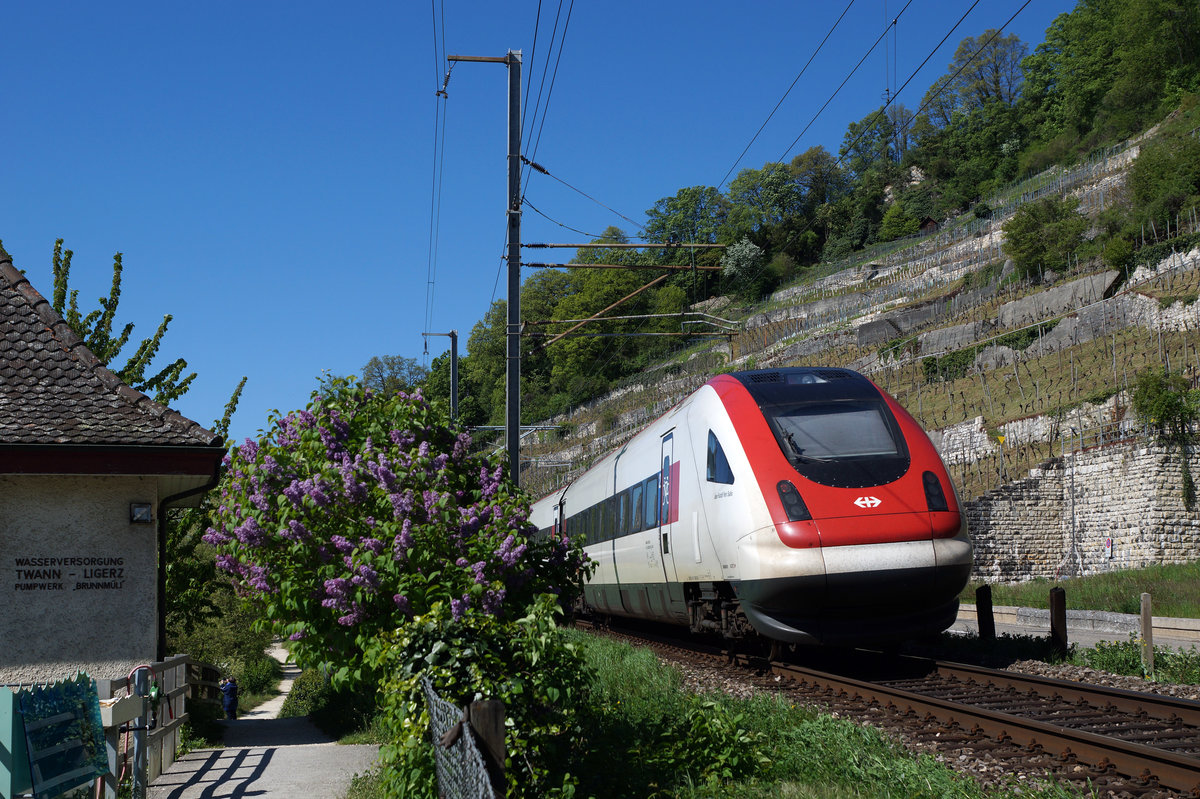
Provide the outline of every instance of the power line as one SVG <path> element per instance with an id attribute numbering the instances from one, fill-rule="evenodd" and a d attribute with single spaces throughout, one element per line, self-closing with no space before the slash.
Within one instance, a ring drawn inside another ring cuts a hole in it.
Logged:
<path id="1" fill-rule="evenodd" d="M 560 62 L 573 10 L 574 0 L 571 0 L 566 19 L 564 23 L 562 35 L 559 40 L 559 45 L 553 73 L 551 77 L 550 85 L 546 95 L 546 103 L 542 110 L 542 114 L 534 144 L 529 156 L 531 160 L 535 158 L 550 104 Z"/>
<path id="2" fill-rule="evenodd" d="M 567 187 L 602 207 L 632 224 L 638 226 L 639 231 L 643 229 L 637 222 L 625 215 L 607 205 L 583 191 L 548 171 L 545 167 L 527 158 L 522 157 L 522 161 L 533 170 L 545 175 Z"/>
<path id="3" fill-rule="evenodd" d="M 530 202 L 526 197 L 522 196 L 522 203 L 547 220 L 561 227 L 576 233 L 595 239 L 601 238 L 599 235 L 580 230 L 559 221 L 549 216 L 540 210 Z"/>
<path id="4" fill-rule="evenodd" d="M 545 58 L 541 73 L 538 92 L 532 117 L 528 113 L 528 104 L 532 91 L 532 85 L 534 74 L 534 58 L 536 54 L 536 44 L 540 30 L 541 0 L 539 0 L 538 10 L 535 21 L 534 48 L 531 57 L 527 86 L 522 111 L 522 141 L 526 142 L 532 134 L 533 122 L 536 118 L 541 104 L 546 79 L 549 69 L 549 55 Z M 548 52 L 553 53 L 562 7 L 562 0 L 559 1 L 552 29 Z M 524 130 L 527 123 L 529 128 L 528 135 Z"/>
<path id="5" fill-rule="evenodd" d="M 538 4 L 535 19 L 533 42 L 531 49 L 529 61 L 529 74 L 527 78 L 527 85 L 523 99 L 522 112 L 522 118 L 523 126 L 527 116 L 527 112 L 534 67 L 533 66 L 536 62 L 538 37 L 540 32 L 540 19 L 542 7 L 542 0 L 538 0 Z M 523 141 L 525 140 L 523 131 Z"/>
<path id="6" fill-rule="evenodd" d="M 954 25 L 916 68 L 892 98 L 872 116 L 870 122 L 863 127 L 859 134 L 847 147 L 847 152 L 866 133 L 879 115 L 884 113 L 886 109 L 899 95 L 924 67 L 936 52 L 962 23 L 981 0 L 975 0 Z M 971 54 L 947 80 L 941 83 L 940 87 L 912 113 L 914 118 L 931 102 L 951 85 L 953 80 L 995 40 L 1032 1 L 1028 0 L 1013 13 L 1006 22 L 989 37 L 975 52 Z M 841 163 L 841 156 L 836 163 Z"/>
<path id="7" fill-rule="evenodd" d="M 825 109 L 840 92 L 857 71 L 885 37 L 890 28 L 896 24 L 899 19 L 911 4 L 913 0 L 908 0 L 896 17 L 883 31 L 850 72 L 843 80 L 812 118 L 779 159 L 778 162 L 784 163 L 792 148 L 796 145 Z"/>
<path id="8" fill-rule="evenodd" d="M 850 0 L 840 16 L 811 55 L 808 60 L 771 111 L 767 117 L 721 180 L 715 187 L 719 189 L 733 172 L 788 96 L 850 9 L 855 0 Z"/>

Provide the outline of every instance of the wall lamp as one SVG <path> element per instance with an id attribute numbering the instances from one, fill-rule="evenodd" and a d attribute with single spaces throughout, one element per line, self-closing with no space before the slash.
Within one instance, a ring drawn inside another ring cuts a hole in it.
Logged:
<path id="1" fill-rule="evenodd" d="M 153 523 L 153 507 L 151 503 L 131 503 L 129 507 L 130 513 L 130 522 L 134 524 L 149 524 Z"/>

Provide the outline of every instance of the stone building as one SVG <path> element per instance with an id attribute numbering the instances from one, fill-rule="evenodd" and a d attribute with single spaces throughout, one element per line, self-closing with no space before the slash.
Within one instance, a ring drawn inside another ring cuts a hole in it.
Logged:
<path id="1" fill-rule="evenodd" d="M 215 486 L 224 449 L 219 436 L 125 385 L 97 359 L 0 248 L 0 598 L 0 684 L 54 679 L 83 670 L 97 678 L 124 679 L 132 667 L 164 656 L 165 565 L 163 559 L 166 507 L 196 506 L 203 492 Z"/>

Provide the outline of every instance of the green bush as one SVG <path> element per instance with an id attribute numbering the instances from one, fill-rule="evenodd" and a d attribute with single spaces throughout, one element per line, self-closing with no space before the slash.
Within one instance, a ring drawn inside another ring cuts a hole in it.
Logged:
<path id="1" fill-rule="evenodd" d="M 316 669 L 303 670 L 293 682 L 290 690 L 280 710 L 279 717 L 304 717 L 309 715 L 315 707 L 319 707 L 327 701 L 326 696 L 329 692 L 329 680 Z"/>
<path id="2" fill-rule="evenodd" d="M 1145 370 L 1137 375 L 1131 400 L 1133 409 L 1142 422 L 1149 425 L 1162 439 L 1179 442 L 1187 440 L 1191 427 L 1200 415 L 1200 392 L 1191 389 L 1189 380 L 1181 374 L 1168 372 L 1163 368 Z"/>
<path id="3" fill-rule="evenodd" d="M 234 674 L 238 682 L 241 691 L 248 694 L 255 693 L 265 693 L 273 689 L 282 677 L 281 663 L 264 653 L 258 656 L 250 658 L 243 663 L 239 673 Z"/>
<path id="4" fill-rule="evenodd" d="M 1019 271 L 1027 277 L 1034 275 L 1040 267 L 1059 269 L 1066 263 L 1068 257 L 1079 248 L 1089 222 L 1078 212 L 1079 200 L 1073 197 L 1066 197 L 1062 199 L 1048 198 L 1021 205 L 1003 227 L 1005 238 L 1005 250 L 1012 258 Z"/>
<path id="5" fill-rule="evenodd" d="M 369 727 L 375 715 L 375 691 L 367 689 L 357 690 L 335 690 L 329 679 L 317 669 L 304 670 L 295 681 L 280 711 L 280 717 L 307 717 L 330 737 L 337 739 Z"/>
<path id="6" fill-rule="evenodd" d="M 436 784 L 433 759 L 428 742 L 428 715 L 420 678 L 428 677 L 440 697 L 460 707 L 480 698 L 504 701 L 508 723 L 505 731 L 506 775 L 510 795 L 547 797 L 573 796 L 576 779 L 574 765 L 584 754 L 584 739 L 580 719 L 588 700 L 589 672 L 554 620 L 561 612 L 555 597 L 542 595 L 524 618 L 511 622 L 470 610 L 456 617 L 441 602 L 391 633 L 382 635 L 364 652 L 369 665 L 384 677 L 379 689 L 381 722 L 390 742 L 381 748 L 381 779 L 388 796 L 433 797 Z"/>

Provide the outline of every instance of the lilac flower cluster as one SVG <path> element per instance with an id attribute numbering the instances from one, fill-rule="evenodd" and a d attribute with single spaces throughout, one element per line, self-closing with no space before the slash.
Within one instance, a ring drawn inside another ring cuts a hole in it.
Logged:
<path id="1" fill-rule="evenodd" d="M 559 541 L 534 542 L 527 509 L 505 482 L 503 467 L 470 454 L 470 435 L 448 429 L 420 394 L 372 395 L 356 387 L 336 383 L 306 409 L 282 416 L 259 442 L 248 441 L 232 453 L 222 485 L 221 503 L 203 539 L 219 551 L 218 562 L 250 596 L 279 595 L 274 604 L 290 609 L 279 631 L 298 643 L 296 651 L 327 659 L 331 650 L 352 658 L 363 650 L 365 641 L 410 617 L 428 612 L 433 602 L 444 602 L 456 619 L 469 612 L 502 615 L 523 611 L 538 591 L 570 583 L 568 570 L 584 563 L 578 547 Z"/>

